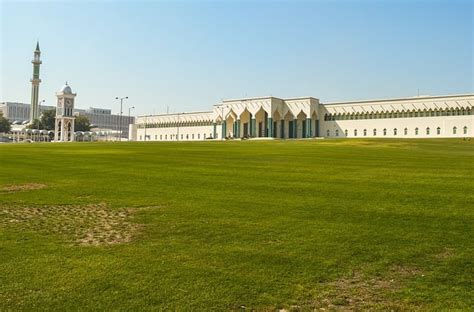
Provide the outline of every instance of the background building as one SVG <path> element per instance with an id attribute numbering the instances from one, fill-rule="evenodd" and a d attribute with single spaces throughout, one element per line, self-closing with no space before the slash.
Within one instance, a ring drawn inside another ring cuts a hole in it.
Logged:
<path id="1" fill-rule="evenodd" d="M 120 115 L 112 113 L 110 109 L 102 108 L 92 108 L 82 109 L 74 108 L 74 115 L 83 115 L 87 117 L 92 125 L 99 130 L 104 130 L 119 131 L 119 125 Z M 13 102 L 2 102 L 0 105 L 0 110 L 5 118 L 6 118 L 13 124 L 27 124 L 30 120 L 30 104 Z M 128 134 L 129 125 L 134 123 L 134 116 L 122 116 L 122 138 L 127 138 Z M 39 108 L 40 113 L 47 110 L 55 110 L 56 106 L 42 105 Z"/>
<path id="2" fill-rule="evenodd" d="M 6 118 L 12 123 L 19 124 L 30 121 L 30 109 L 31 105 L 30 104 L 14 102 L 0 102 L 0 110 L 5 118 Z M 41 105 L 39 108 L 40 116 L 42 111 L 49 110 L 55 110 L 55 106 Z"/>
<path id="3" fill-rule="evenodd" d="M 304 98 L 284 99 L 269 97 L 226 100 L 214 106 L 213 111 L 194 113 L 168 114 L 136 117 L 136 122 L 130 129 L 130 138 L 139 141 L 168 141 L 237 138 L 275 138 L 286 139 L 319 137 L 334 138 L 345 138 L 364 137 L 379 138 L 383 137 L 400 138 L 472 137 L 474 125 L 474 94 L 435 96 L 423 96 L 407 98 L 329 103 L 320 103 L 318 99 L 310 97 Z"/>

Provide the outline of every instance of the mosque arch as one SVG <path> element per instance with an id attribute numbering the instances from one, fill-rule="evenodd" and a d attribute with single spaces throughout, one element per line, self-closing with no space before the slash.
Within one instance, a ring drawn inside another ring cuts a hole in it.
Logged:
<path id="1" fill-rule="evenodd" d="M 282 122 L 282 137 L 285 138 L 294 138 L 295 132 L 295 125 L 294 123 L 295 117 L 291 111 L 288 111 L 284 116 Z"/>

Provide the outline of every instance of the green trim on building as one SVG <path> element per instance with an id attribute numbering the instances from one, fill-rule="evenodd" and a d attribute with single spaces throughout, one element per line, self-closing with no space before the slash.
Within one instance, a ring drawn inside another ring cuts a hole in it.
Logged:
<path id="1" fill-rule="evenodd" d="M 285 137 L 285 121 L 283 120 L 279 121 L 281 122 L 281 130 L 280 128 L 281 132 L 280 130 L 281 133 L 280 134 L 282 139 L 286 138 Z"/>
<path id="2" fill-rule="evenodd" d="M 270 116 L 268 119 L 267 117 L 267 135 L 265 136 L 269 137 L 273 137 L 273 120 Z"/>
<path id="3" fill-rule="evenodd" d="M 224 121 L 222 124 L 222 139 L 225 139 L 227 136 L 227 122 Z"/>
<path id="4" fill-rule="evenodd" d="M 251 119 L 250 128 L 250 135 L 251 137 L 255 137 L 256 135 L 256 119 L 254 118 Z"/>
<path id="5" fill-rule="evenodd" d="M 307 133 L 306 137 L 308 138 L 311 138 L 312 136 L 312 122 L 311 118 L 307 118 L 306 121 L 307 127 L 306 131 L 307 129 Z"/>
<path id="6" fill-rule="evenodd" d="M 307 136 L 307 125 L 306 120 L 302 120 L 302 138 L 306 138 Z"/>
<path id="7" fill-rule="evenodd" d="M 293 138 L 297 138 L 298 137 L 297 130 L 297 119 L 294 119 L 293 126 L 294 127 L 293 132 Z"/>
<path id="8" fill-rule="evenodd" d="M 240 130 L 241 124 L 240 119 L 237 119 L 236 122 L 236 132 L 234 136 L 238 138 L 240 137 Z"/>
<path id="9" fill-rule="evenodd" d="M 213 123 L 213 138 L 215 139 L 217 136 L 217 124 L 215 123 Z"/>

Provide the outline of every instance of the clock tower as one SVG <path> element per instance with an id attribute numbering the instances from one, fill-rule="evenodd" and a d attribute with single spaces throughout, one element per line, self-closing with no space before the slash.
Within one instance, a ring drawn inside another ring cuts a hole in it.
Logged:
<path id="1" fill-rule="evenodd" d="M 57 142 L 70 142 L 74 141 L 74 124 L 75 116 L 73 115 L 74 107 L 74 101 L 76 94 L 72 92 L 71 88 L 67 83 L 62 87 L 60 91 L 56 93 L 57 98 L 57 102 L 55 122 L 55 136 L 54 140 Z"/>

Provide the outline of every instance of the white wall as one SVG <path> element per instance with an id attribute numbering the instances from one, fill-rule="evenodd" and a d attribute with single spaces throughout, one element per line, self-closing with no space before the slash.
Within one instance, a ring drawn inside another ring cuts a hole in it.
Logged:
<path id="1" fill-rule="evenodd" d="M 201 141 L 212 136 L 213 134 L 213 125 L 209 126 L 204 126 L 182 127 L 176 127 L 154 128 L 147 128 L 146 131 L 147 141 Z M 145 128 L 140 128 L 136 130 L 137 135 L 136 136 L 136 141 L 145 141 Z M 221 135 L 221 129 L 218 125 L 217 129 L 218 139 Z"/>
<path id="2" fill-rule="evenodd" d="M 377 131 L 376 137 L 407 138 L 435 138 L 458 137 L 474 137 L 474 115 L 464 115 L 462 116 L 449 116 L 427 117 L 397 118 L 371 119 L 347 120 L 325 121 L 320 119 L 320 136 L 327 137 L 327 130 L 331 131 L 329 137 L 336 138 L 336 130 L 339 130 L 339 137 L 344 138 L 344 130 L 348 130 L 347 138 L 364 138 L 364 129 L 368 130 L 366 137 L 374 137 L 373 132 L 374 127 Z M 457 127 L 457 133 L 453 135 L 453 127 Z M 467 134 L 464 134 L 463 129 L 467 125 Z M 430 134 L 425 133 L 428 126 L 430 129 Z M 415 128 L 419 128 L 418 135 L 415 134 Z M 387 133 L 384 137 L 383 129 L 387 129 Z M 437 134 L 437 127 L 440 127 L 440 134 Z M 405 136 L 404 129 L 408 128 L 408 132 Z M 357 136 L 354 135 L 354 129 L 357 129 Z M 394 135 L 395 127 L 398 134 Z"/>

